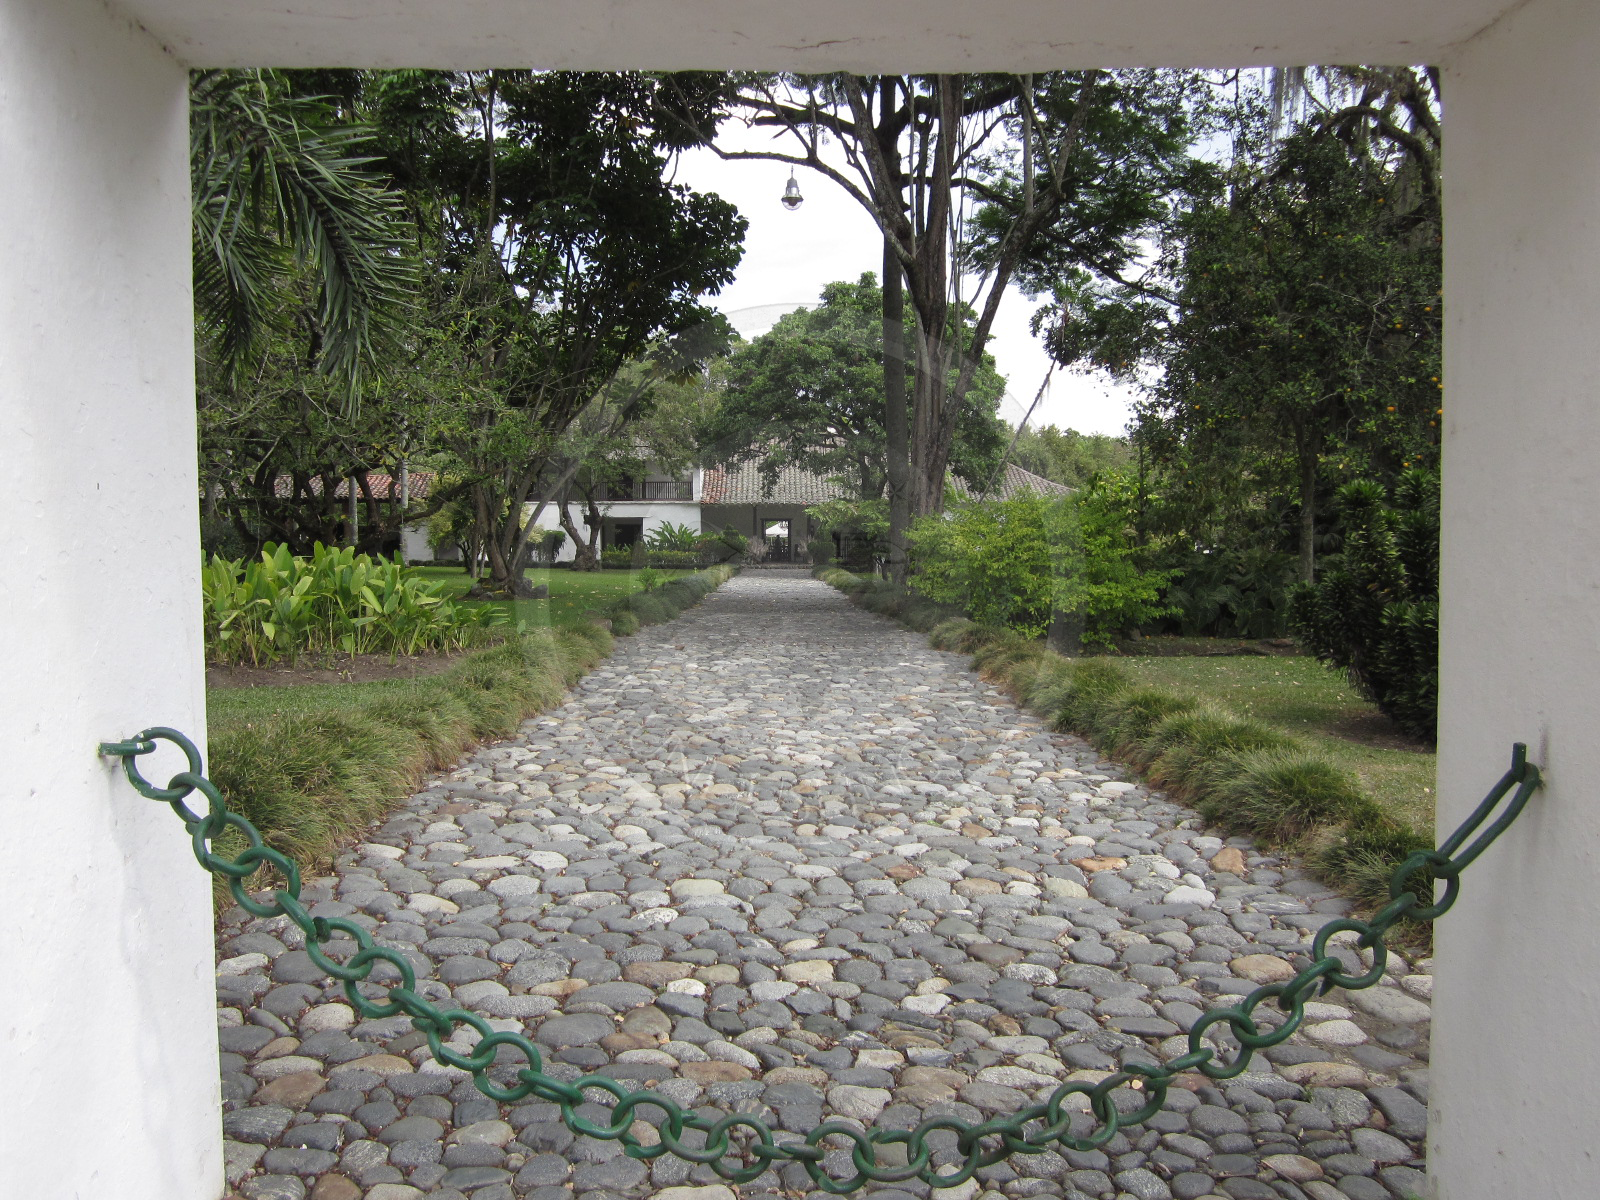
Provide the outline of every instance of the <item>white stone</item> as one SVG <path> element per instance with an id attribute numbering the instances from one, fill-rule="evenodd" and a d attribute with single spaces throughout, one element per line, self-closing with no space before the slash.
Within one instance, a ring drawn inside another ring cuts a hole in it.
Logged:
<path id="1" fill-rule="evenodd" d="M 320 1074 L 324 1069 L 324 1065 L 319 1061 L 309 1057 L 297 1055 L 287 1055 L 268 1059 L 251 1064 L 248 1069 L 251 1075 L 265 1083 L 288 1075 L 308 1072 Z"/>
<path id="2" fill-rule="evenodd" d="M 355 1011 L 350 1005 L 336 1002 L 314 1006 L 301 1016 L 298 1027 L 302 1033 L 308 1033 L 343 1030 L 352 1028 L 356 1021 Z"/>
<path id="3" fill-rule="evenodd" d="M 556 872 L 563 871 L 569 864 L 567 857 L 559 853 L 548 851 L 531 850 L 525 854 L 524 858 L 529 864 L 547 872 Z"/>
<path id="4" fill-rule="evenodd" d="M 1429 974 L 1413 974 L 1401 978 L 1400 987 L 1411 995 L 1423 1000 L 1431 1000 L 1433 991 L 1433 976 Z"/>
<path id="5" fill-rule="evenodd" d="M 223 976 L 234 976 L 258 971 L 267 966 L 269 960 L 265 954 L 252 952 L 225 959 L 217 964 L 216 973 Z"/>
<path id="6" fill-rule="evenodd" d="M 482 870 L 501 870 L 520 865 L 523 860 L 518 857 L 510 855 L 494 855 L 485 857 L 464 859 L 458 862 L 456 866 L 462 869 L 473 871 Z"/>
<path id="7" fill-rule="evenodd" d="M 679 918 L 680 914 L 676 908 L 664 907 L 646 909 L 636 914 L 638 919 L 648 924 L 663 925 L 669 924 Z"/>
<path id="8" fill-rule="evenodd" d="M 1398 1024 L 1417 1024 L 1430 1020 L 1431 1010 L 1429 1004 L 1394 987 L 1375 987 L 1349 993 L 1349 999 L 1355 1007 L 1383 1021 Z"/>
<path id="9" fill-rule="evenodd" d="M 1216 896 L 1206 888 L 1187 885 L 1181 885 L 1170 889 L 1163 898 L 1163 903 L 1174 904 L 1185 904 L 1192 903 L 1208 908 L 1215 902 Z"/>
<path id="10" fill-rule="evenodd" d="M 1089 894 L 1085 886 L 1073 880 L 1052 876 L 1043 876 L 1042 880 L 1045 891 L 1055 898 L 1087 898 Z"/>
<path id="11" fill-rule="evenodd" d="M 850 1117 L 869 1122 L 875 1119 L 888 1104 L 892 1094 L 886 1089 L 840 1084 L 830 1088 L 827 1093 L 828 1104 L 834 1112 L 841 1116 Z"/>
<path id="12" fill-rule="evenodd" d="M 398 860 L 404 857 L 405 852 L 403 848 L 377 843 L 362 843 L 357 847 L 358 851 L 364 855 L 392 860 Z"/>
<path id="13" fill-rule="evenodd" d="M 454 914 L 460 911 L 459 906 L 451 901 L 430 893 L 415 893 L 408 896 L 407 906 L 414 911 L 421 913 L 437 913 Z"/>
<path id="14" fill-rule="evenodd" d="M 486 887 L 489 891 L 503 899 L 532 896 L 540 891 L 540 881 L 530 876 L 518 875 L 507 875 L 491 880 Z"/>
<path id="15" fill-rule="evenodd" d="M 781 1000 L 799 990 L 798 985 L 787 981 L 778 980 L 757 982 L 749 985 L 750 995 L 758 1002 Z"/>
<path id="16" fill-rule="evenodd" d="M 1327 1045 L 1342 1046 L 1352 1046 L 1364 1044 L 1368 1039 L 1367 1034 L 1352 1021 L 1340 1019 L 1316 1023 L 1305 1028 L 1306 1035 L 1313 1040 Z"/>
<path id="17" fill-rule="evenodd" d="M 722 881 L 709 879 L 685 878 L 673 882 L 669 889 L 673 898 L 680 900 L 690 897 L 721 896 L 726 892 Z"/>
<path id="18" fill-rule="evenodd" d="M 670 992 L 695 996 L 704 996 L 707 991 L 707 985 L 701 980 L 690 978 L 684 978 L 669 981 L 666 985 L 665 990 Z"/>
<path id="19" fill-rule="evenodd" d="M 1057 982 L 1057 972 L 1052 968 L 1037 964 L 1019 962 L 1009 964 L 1002 968 L 1002 975 L 1008 978 L 1020 980 L 1037 985 L 1051 986 Z"/>
<path id="20" fill-rule="evenodd" d="M 900 1003 L 905 1009 L 926 1015 L 936 1015 L 951 1003 L 951 998 L 947 995 L 940 993 L 907 996 Z"/>
<path id="21" fill-rule="evenodd" d="M 832 980 L 834 976 L 834 965 L 826 960 L 815 959 L 786 964 L 780 970 L 786 980 L 797 983 L 808 983 Z"/>

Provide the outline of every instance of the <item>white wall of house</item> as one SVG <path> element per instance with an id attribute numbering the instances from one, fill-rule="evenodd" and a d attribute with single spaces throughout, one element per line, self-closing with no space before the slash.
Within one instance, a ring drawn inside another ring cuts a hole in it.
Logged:
<path id="1" fill-rule="evenodd" d="M 1525 740 L 1549 781 L 1518 824 L 1465 873 L 1460 903 L 1437 927 L 1430 1166 L 1441 1200 L 1520 1196 L 1571 1200 L 1596 1195 L 1596 1078 L 1600 1076 L 1600 1027 L 1592 1017 L 1600 996 L 1600 802 L 1600 533 L 1592 518 L 1600 433 L 1600 76 L 1600 9 L 1590 0 L 1531 0 L 1447 61 L 1445 383 L 1439 814 L 1441 830 L 1452 828 L 1507 766 L 1511 740 Z"/>
<path id="2" fill-rule="evenodd" d="M 186 71 L 155 40 L 97 0 L 12 0 L 0 5 L 0 220 L 6 235 L 0 276 L 0 423 L 6 431 L 6 520 L 1 524 L 0 719 L 6 730 L 0 805 L 0 979 L 4 980 L 0 1022 L 0 1197 L 117 1197 L 121 1200 L 215 1200 L 222 1188 L 209 877 L 196 865 L 183 827 L 167 806 L 139 797 L 95 747 L 158 723 L 204 738 L 204 719 L 188 210 Z M 148 769 L 163 781 L 182 761 L 164 752 Z"/>

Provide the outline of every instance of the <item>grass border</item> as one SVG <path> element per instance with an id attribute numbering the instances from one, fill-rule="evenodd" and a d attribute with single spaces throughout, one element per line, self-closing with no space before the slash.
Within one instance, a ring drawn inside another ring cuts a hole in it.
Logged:
<path id="1" fill-rule="evenodd" d="M 572 685 L 613 651 L 614 637 L 630 635 L 643 626 L 670 621 L 730 579 L 737 569 L 720 565 L 620 599 L 596 611 L 600 619 L 572 627 L 539 629 L 468 656 L 445 672 L 418 680 L 402 695 L 382 695 L 346 708 L 209 722 L 210 773 L 232 809 L 253 823 L 268 844 L 294 858 L 307 874 L 327 869 L 341 846 L 395 808 L 428 773 L 448 768 L 471 746 L 513 733 L 525 719 L 561 704 Z M 232 830 L 219 841 L 224 853 L 235 854 L 247 843 Z"/>
<path id="2" fill-rule="evenodd" d="M 1340 767 L 1303 740 L 1269 724 L 1159 688 L 1138 685 L 1124 669 L 1103 659 L 1070 659 L 1012 630 L 982 627 L 948 606 L 936 605 L 889 581 L 824 567 L 815 576 L 847 594 L 856 604 L 927 634 L 934 648 L 972 655 L 974 669 L 1007 689 L 1017 703 L 1059 731 L 1076 732 L 1227 831 L 1250 834 L 1266 845 L 1302 854 L 1316 873 L 1361 904 L 1380 905 L 1389 901 L 1389 879 L 1395 867 L 1414 850 L 1433 849 L 1433 843 L 1389 816 L 1368 794 L 1354 774 Z"/>

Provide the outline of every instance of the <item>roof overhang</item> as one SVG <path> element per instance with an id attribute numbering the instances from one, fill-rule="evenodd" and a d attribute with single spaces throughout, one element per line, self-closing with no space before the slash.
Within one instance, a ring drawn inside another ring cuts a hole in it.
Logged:
<path id="1" fill-rule="evenodd" d="M 666 0 L 109 0 L 190 66 L 523 67 L 586 69 L 789 69 L 809 72 L 1014 71 L 1123 66 L 1241 66 L 1319 63 L 1419 63 L 1440 61 L 1523 0 Z"/>

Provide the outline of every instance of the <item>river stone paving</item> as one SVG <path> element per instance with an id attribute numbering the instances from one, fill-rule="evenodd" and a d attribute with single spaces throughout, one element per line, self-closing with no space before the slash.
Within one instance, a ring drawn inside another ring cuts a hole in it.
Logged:
<path id="1" fill-rule="evenodd" d="M 1182 1052 L 1182 1033 L 1204 1012 L 1305 963 L 1311 932 L 1346 906 L 1297 866 L 1211 831 L 1196 814 L 1135 782 L 1080 739 L 1052 733 L 948 655 L 798 573 L 748 572 L 677 621 L 628 638 L 562 705 L 432 781 L 304 892 L 315 914 L 353 919 L 415 961 L 424 995 L 475 1009 L 547 1046 L 551 1075 L 602 1072 L 695 1106 L 756 1112 L 781 1129 L 804 1132 L 830 1115 L 901 1129 L 938 1114 L 976 1122 L 1026 1106 L 1059 1083 Z M 673 1158 L 632 1161 L 616 1144 L 572 1136 L 546 1102 L 499 1107 L 456 1070 L 438 1068 L 406 1019 L 360 1020 L 309 960 L 294 927 L 234 910 L 222 919 L 218 984 L 228 1182 L 247 1200 L 734 1199 L 709 1170 Z M 1322 998 L 1297 1036 L 1224 1084 L 1189 1076 L 1151 1122 L 1119 1132 L 1102 1151 L 1014 1156 L 943 1198 L 1400 1200 L 1423 1191 L 1430 975 L 1399 960 L 1378 990 Z M 740 1189 L 744 1195 L 812 1191 L 793 1163 Z M 867 1188 L 881 1200 L 930 1194 L 913 1182 Z"/>

